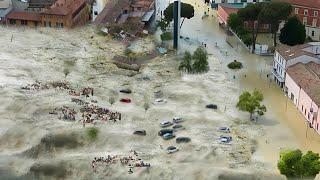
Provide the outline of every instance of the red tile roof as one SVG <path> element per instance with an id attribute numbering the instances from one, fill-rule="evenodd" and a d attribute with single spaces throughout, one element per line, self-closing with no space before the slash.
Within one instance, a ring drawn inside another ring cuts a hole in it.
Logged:
<path id="1" fill-rule="evenodd" d="M 6 18 L 11 19 L 21 20 L 36 21 L 41 21 L 41 17 L 40 13 L 34 12 L 19 12 L 13 11 L 9 13 L 6 17 Z"/>
<path id="2" fill-rule="evenodd" d="M 306 64 L 300 63 L 298 63 L 289 67 L 286 72 L 308 95 L 319 107 L 320 105 L 320 64 L 314 63 L 315 62 L 310 62 Z"/>
<path id="3" fill-rule="evenodd" d="M 72 14 L 78 10 L 83 4 L 87 3 L 87 0 L 57 0 L 49 9 L 44 11 L 45 14 L 60 15 L 65 15 Z"/>
<path id="4" fill-rule="evenodd" d="M 290 3 L 290 4 L 299 6 L 303 6 L 307 7 L 320 9 L 320 0 L 278 0 L 278 1 Z"/>

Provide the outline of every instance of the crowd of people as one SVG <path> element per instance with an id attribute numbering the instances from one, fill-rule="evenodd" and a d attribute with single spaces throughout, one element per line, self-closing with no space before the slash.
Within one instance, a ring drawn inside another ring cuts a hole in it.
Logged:
<path id="1" fill-rule="evenodd" d="M 75 109 L 71 109 L 71 108 L 67 106 L 63 106 L 62 108 L 56 108 L 48 113 L 51 114 L 59 115 L 59 119 L 65 120 L 74 121 L 76 120 L 76 116 L 77 112 L 76 113 Z"/>
<path id="2" fill-rule="evenodd" d="M 121 121 L 121 113 L 117 112 L 113 112 L 106 108 L 103 108 L 93 104 L 87 104 L 83 106 L 80 111 L 82 112 L 83 123 L 94 123 L 95 120 L 106 121 L 113 121 L 111 122 Z"/>
<path id="3" fill-rule="evenodd" d="M 104 165 L 108 166 L 110 165 L 119 163 L 124 166 L 128 166 L 129 170 L 128 171 L 129 174 L 133 173 L 133 169 L 137 167 L 151 167 L 150 163 L 146 163 L 138 157 L 138 155 L 134 150 L 134 155 L 131 155 L 122 157 L 117 155 L 113 156 L 109 155 L 105 158 L 106 157 L 95 157 L 91 163 L 91 166 L 94 172 L 97 172 L 97 168 Z"/>

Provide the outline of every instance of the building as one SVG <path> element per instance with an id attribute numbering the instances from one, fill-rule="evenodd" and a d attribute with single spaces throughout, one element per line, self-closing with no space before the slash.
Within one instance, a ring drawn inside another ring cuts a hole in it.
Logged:
<path id="1" fill-rule="evenodd" d="M 320 111 L 319 113 L 320 105 L 320 65 L 314 62 L 310 62 L 305 64 L 303 63 L 297 63 L 289 67 L 287 70 L 285 81 L 285 88 L 288 96 L 303 115 L 306 119 L 310 127 L 314 128 L 320 135 L 319 123 L 320 125 Z"/>
<path id="2" fill-rule="evenodd" d="M 155 14 L 155 0 L 109 0 L 102 12 L 98 15 L 94 22 L 96 24 L 104 24 L 108 25 L 115 24 L 123 24 L 131 20 L 135 19 L 135 20 L 139 19 L 139 21 L 143 24 L 147 24 Z"/>
<path id="3" fill-rule="evenodd" d="M 219 3 L 251 3 L 260 2 L 269 1 L 267 0 L 213 0 L 213 2 L 218 4 Z"/>
<path id="4" fill-rule="evenodd" d="M 219 24 L 223 26 L 224 27 L 228 27 L 228 26 L 227 22 L 230 15 L 230 14 L 235 13 L 236 13 L 241 9 L 245 7 L 247 5 L 244 3 L 223 3 L 218 5 L 217 16 L 218 16 Z M 270 28 L 271 26 L 269 24 L 261 23 L 259 25 L 258 31 L 261 32 L 270 32 Z M 257 26 L 257 23 L 244 22 L 244 26 L 248 29 L 252 29 L 252 28 Z"/>
<path id="5" fill-rule="evenodd" d="M 287 68 L 295 64 L 300 62 L 303 63 L 313 62 L 320 63 L 320 43 L 318 42 L 312 42 L 314 43 L 310 43 L 294 46 L 281 45 L 276 48 L 274 55 L 274 57 L 272 73 L 277 84 L 278 84 L 282 89 L 285 82 L 286 72 Z"/>
<path id="6" fill-rule="evenodd" d="M 13 8 L 12 1 L 10 0 L 0 0 L 0 23 L 5 23 L 5 18 L 8 13 L 10 13 Z"/>
<path id="7" fill-rule="evenodd" d="M 279 0 L 279 1 L 291 3 L 293 7 L 293 15 L 296 15 L 299 19 L 306 27 L 306 35 L 310 37 L 314 40 L 316 41 L 320 41 L 320 1 L 318 0 Z"/>
<path id="8" fill-rule="evenodd" d="M 24 11 L 18 10 L 14 10 L 9 13 L 6 17 L 6 21 L 8 25 L 36 27 L 40 26 L 44 27 L 67 28 L 72 28 L 76 26 L 80 26 L 86 24 L 90 19 L 90 8 L 86 0 L 47 0 L 43 1 L 37 0 L 31 0 L 29 6 Z"/>
<path id="9" fill-rule="evenodd" d="M 36 12 L 25 12 L 11 11 L 6 17 L 7 24 L 11 25 L 24 26 L 33 27 L 37 27 L 41 25 L 41 14 L 40 14 Z"/>
<path id="10" fill-rule="evenodd" d="M 87 0 L 57 0 L 49 9 L 45 10 L 41 13 L 41 22 L 42 26 L 47 27 L 65 28 L 63 27 L 71 28 L 78 26 L 85 25 L 89 20 L 90 22 L 90 9 L 87 3 Z"/>

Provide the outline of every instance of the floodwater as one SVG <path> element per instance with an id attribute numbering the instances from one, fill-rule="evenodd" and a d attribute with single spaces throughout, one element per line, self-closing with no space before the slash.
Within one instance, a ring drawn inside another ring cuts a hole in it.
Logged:
<path id="1" fill-rule="evenodd" d="M 236 78 L 232 81 L 236 81 L 239 87 L 239 94 L 245 90 L 250 90 L 259 89 L 263 93 L 265 98 L 264 102 L 268 111 L 264 117 L 260 119 L 258 123 L 261 124 L 265 132 L 264 136 L 256 137 L 259 142 L 259 149 L 256 153 L 256 158 L 270 163 L 275 166 L 281 149 L 285 149 L 300 148 L 305 151 L 310 150 L 320 153 L 320 137 L 316 132 L 311 129 L 307 129 L 304 117 L 299 112 L 290 101 L 284 95 L 280 88 L 278 88 L 274 82 L 267 78 L 267 74 L 269 74 L 272 65 L 273 57 L 268 57 L 258 56 L 250 53 L 233 37 L 228 37 L 222 28 L 218 24 L 216 15 L 216 11 L 211 9 L 201 1 L 184 0 L 183 2 L 193 4 L 196 10 L 194 18 L 185 20 L 180 34 L 185 37 L 190 37 L 190 40 L 181 40 L 181 47 L 182 51 L 186 49 L 194 49 L 195 44 L 207 43 L 207 48 L 209 53 L 214 55 L 220 62 L 220 66 L 214 68 L 221 68 L 225 70 L 227 76 L 232 80 L 234 74 Z M 245 65 L 243 70 L 234 72 L 227 69 L 225 65 L 234 60 L 240 61 Z M 202 19 L 204 12 L 209 10 L 209 16 Z M 226 39 L 229 39 L 230 44 L 226 43 Z M 160 1 L 167 5 L 168 2 Z M 269 41 L 273 42 L 271 36 Z M 268 37 L 263 34 L 263 38 Z M 217 42 L 218 47 L 214 47 Z"/>

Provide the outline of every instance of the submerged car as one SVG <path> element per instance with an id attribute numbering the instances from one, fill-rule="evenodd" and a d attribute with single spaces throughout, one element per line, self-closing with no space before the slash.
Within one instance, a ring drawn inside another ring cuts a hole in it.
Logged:
<path id="1" fill-rule="evenodd" d="M 133 92 L 129 89 L 121 89 L 120 92 L 123 93 L 127 94 L 131 94 Z"/>
<path id="2" fill-rule="evenodd" d="M 162 137 L 164 140 L 168 140 L 173 138 L 176 136 L 172 133 L 167 133 L 162 136 Z"/>
<path id="3" fill-rule="evenodd" d="M 168 133 L 172 133 L 175 131 L 172 129 L 161 129 L 158 133 L 159 136 L 163 136 L 163 135 Z"/>
<path id="4" fill-rule="evenodd" d="M 180 117 L 174 117 L 173 120 L 174 123 L 179 123 L 183 121 L 184 120 Z"/>
<path id="5" fill-rule="evenodd" d="M 176 139 L 176 143 L 187 143 L 191 141 L 191 138 L 187 137 L 179 137 L 177 138 Z"/>
<path id="6" fill-rule="evenodd" d="M 231 136 L 227 136 L 221 135 L 219 138 L 219 142 L 222 143 L 230 143 L 232 141 L 232 137 Z"/>
<path id="7" fill-rule="evenodd" d="M 181 130 L 184 130 L 186 128 L 182 126 L 183 125 L 177 124 L 172 127 L 175 131 Z"/>
<path id="8" fill-rule="evenodd" d="M 127 103 L 131 103 L 131 99 L 127 98 L 122 98 L 121 97 L 120 102 Z"/>
<path id="9" fill-rule="evenodd" d="M 205 106 L 207 107 L 205 108 L 212 109 L 217 109 L 218 108 L 216 104 L 209 104 Z"/>
<path id="10" fill-rule="evenodd" d="M 226 127 L 220 127 L 219 126 L 218 131 L 226 133 L 230 133 L 230 128 Z"/>
<path id="11" fill-rule="evenodd" d="M 160 123 L 160 127 L 165 128 L 165 127 L 169 127 L 169 126 L 173 125 L 173 123 L 169 121 L 164 121 Z"/>
<path id="12" fill-rule="evenodd" d="M 146 131 L 144 130 L 136 130 L 136 132 L 135 130 L 133 134 L 138 135 L 145 136 L 146 135 Z"/>
<path id="13" fill-rule="evenodd" d="M 180 150 L 174 146 L 169 146 L 167 149 L 167 153 L 169 154 L 174 153 Z"/>
<path id="14" fill-rule="evenodd" d="M 158 98 L 160 99 L 155 99 L 154 104 L 165 104 L 167 101 L 164 99 Z"/>

